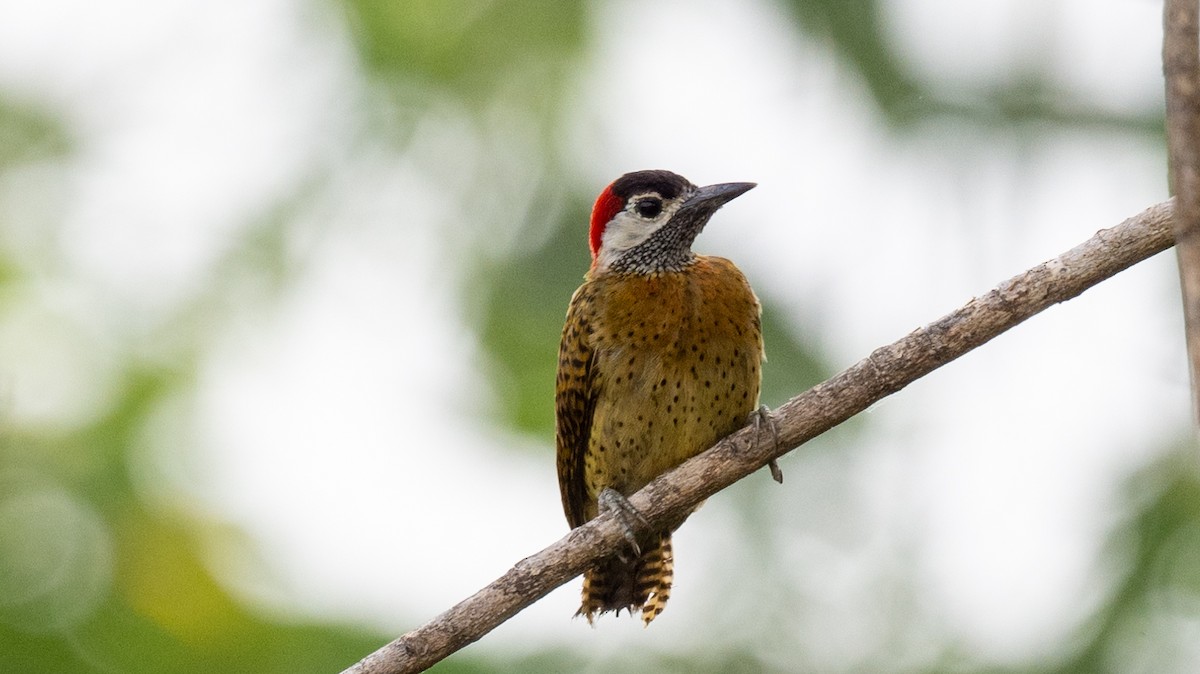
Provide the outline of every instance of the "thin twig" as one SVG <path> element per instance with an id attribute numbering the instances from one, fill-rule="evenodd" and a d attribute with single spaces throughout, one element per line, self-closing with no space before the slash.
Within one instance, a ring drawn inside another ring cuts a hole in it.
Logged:
<path id="1" fill-rule="evenodd" d="M 1197 0 L 1167 0 L 1164 4 L 1163 68 L 1165 81 L 1166 117 L 1171 192 L 1177 200 L 1174 228 L 1183 301 L 1189 369 L 1191 376 L 1194 419 L 1200 425 L 1200 43 Z"/>
<path id="2" fill-rule="evenodd" d="M 1081 245 L 1006 282 L 955 311 L 876 351 L 850 368 L 790 400 L 773 414 L 779 433 L 779 445 L 758 442 L 753 424 L 735 433 L 708 450 L 650 483 L 629 499 L 654 527 L 679 520 L 701 501 L 935 369 L 981 345 L 1046 308 L 1072 298 L 1092 286 L 1171 246 L 1172 201 L 1149 209 L 1114 228 L 1101 231 Z M 479 638 L 623 544 L 622 528 L 607 514 L 585 524 L 542 551 L 521 561 L 497 580 L 424 625 L 396 639 L 348 669 L 343 674 L 395 674 L 421 671 Z"/>

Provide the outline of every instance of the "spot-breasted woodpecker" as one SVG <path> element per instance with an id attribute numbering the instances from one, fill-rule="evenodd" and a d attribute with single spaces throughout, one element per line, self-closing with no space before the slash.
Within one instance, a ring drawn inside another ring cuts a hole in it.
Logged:
<path id="1" fill-rule="evenodd" d="M 742 426 L 757 408 L 763 352 L 759 303 L 743 274 L 728 259 L 693 254 L 690 246 L 719 207 L 754 187 L 754 183 L 729 183 L 698 187 L 673 172 L 654 170 L 625 174 L 603 190 L 594 205 L 590 230 L 591 266 L 570 302 L 561 342 L 556 387 L 557 468 L 563 506 L 571 528 L 592 520 L 615 494 L 625 497 Z M 673 581 L 672 530 L 662 530 L 634 553 L 612 556 L 585 573 L 580 611 L 590 622 L 597 613 L 627 609 L 649 623 L 665 608 Z"/>

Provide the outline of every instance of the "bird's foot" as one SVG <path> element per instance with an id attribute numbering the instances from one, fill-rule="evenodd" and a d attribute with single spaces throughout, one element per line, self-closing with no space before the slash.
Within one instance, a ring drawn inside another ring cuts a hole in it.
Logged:
<path id="1" fill-rule="evenodd" d="M 645 518 L 629 501 L 624 495 L 612 488 L 604 488 L 598 496 L 598 504 L 601 511 L 612 514 L 622 527 L 624 537 L 631 549 L 634 557 L 639 557 L 641 552 L 636 533 L 638 528 L 649 528 L 649 523 Z"/>
<path id="2" fill-rule="evenodd" d="M 751 413 L 747 423 L 753 423 L 756 435 L 756 445 L 764 426 L 769 427 L 772 437 L 773 447 L 778 448 L 779 444 L 779 430 L 771 411 L 766 405 L 762 405 Z M 771 459 L 767 464 L 773 479 L 778 483 L 783 484 L 783 473 L 776 459 Z"/>

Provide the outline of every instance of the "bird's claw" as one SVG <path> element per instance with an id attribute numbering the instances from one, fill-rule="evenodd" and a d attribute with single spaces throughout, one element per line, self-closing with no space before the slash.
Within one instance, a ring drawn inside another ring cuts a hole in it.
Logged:
<path id="1" fill-rule="evenodd" d="M 774 448 L 779 448 L 779 430 L 770 410 L 766 405 L 762 405 L 751 413 L 749 421 L 754 425 L 756 436 L 756 442 L 762 431 L 762 427 L 766 425 L 770 429 Z M 776 459 L 772 459 L 766 464 L 773 479 L 778 483 L 783 484 L 783 473 Z"/>
<path id="2" fill-rule="evenodd" d="M 624 495 L 612 488 L 604 488 L 598 496 L 598 504 L 601 511 L 612 514 L 622 527 L 624 538 L 630 547 L 634 557 L 640 556 L 640 547 L 637 541 L 636 532 L 638 528 L 649 528 L 649 523 L 645 518 L 629 501 Z"/>
<path id="3" fill-rule="evenodd" d="M 767 465 L 773 480 L 780 484 L 783 484 L 783 474 L 782 470 L 778 464 L 776 459 L 771 459 Z"/>

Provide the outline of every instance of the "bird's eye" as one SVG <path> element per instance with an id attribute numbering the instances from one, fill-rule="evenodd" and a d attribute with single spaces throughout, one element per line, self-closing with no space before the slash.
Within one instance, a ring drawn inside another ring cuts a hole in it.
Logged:
<path id="1" fill-rule="evenodd" d="M 647 197 L 638 200 L 635 206 L 635 210 L 641 217 L 649 219 L 657 217 L 662 212 L 662 202 L 659 198 Z"/>

